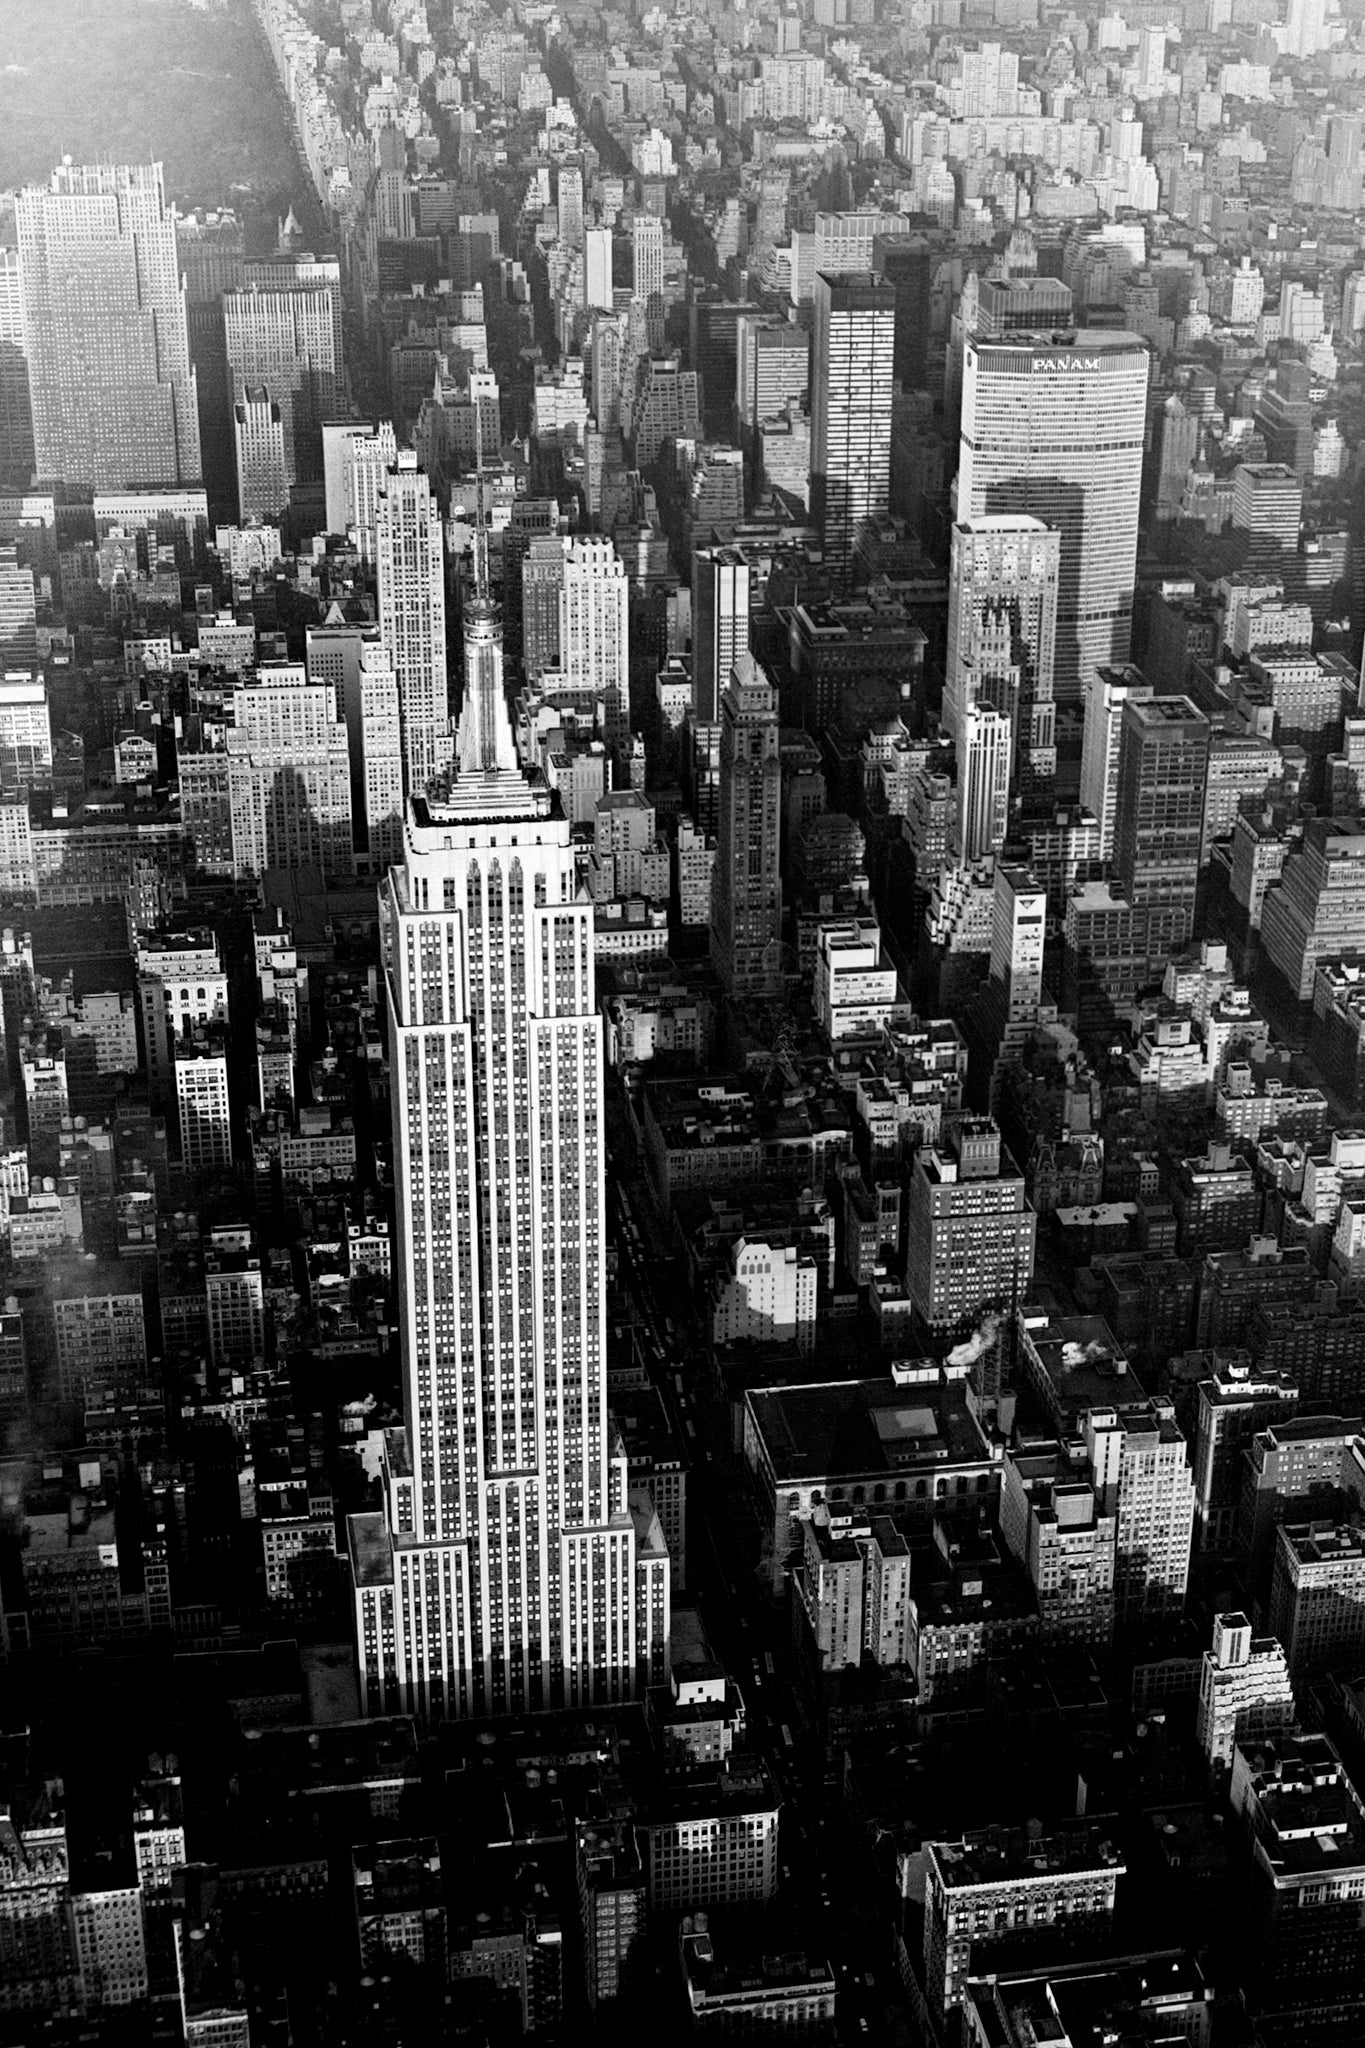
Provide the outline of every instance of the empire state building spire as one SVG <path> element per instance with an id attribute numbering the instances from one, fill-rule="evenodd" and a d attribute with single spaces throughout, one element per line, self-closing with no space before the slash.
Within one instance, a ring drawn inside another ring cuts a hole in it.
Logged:
<path id="1" fill-rule="evenodd" d="M 519 767 L 504 690 L 502 629 L 497 611 L 488 592 L 487 553 L 481 451 L 478 466 L 478 504 L 474 543 L 475 592 L 466 603 L 464 617 L 465 690 L 457 729 L 456 758 L 460 777 L 518 773 Z"/>

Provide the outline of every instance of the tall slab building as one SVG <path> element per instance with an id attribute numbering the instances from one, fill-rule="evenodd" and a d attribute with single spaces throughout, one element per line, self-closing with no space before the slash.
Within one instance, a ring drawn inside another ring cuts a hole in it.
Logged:
<path id="1" fill-rule="evenodd" d="M 1060 537 L 1054 688 L 1058 704 L 1078 708 L 1094 671 L 1126 661 L 1130 645 L 1149 362 L 1147 343 L 1137 334 L 1105 329 L 965 338 L 961 430 L 956 505 L 959 522 L 1000 514 L 1030 514 L 1056 529 Z"/>
<path id="2" fill-rule="evenodd" d="M 696 722 L 705 725 L 715 724 L 719 717 L 719 698 L 739 656 L 749 653 L 749 623 L 752 568 L 740 549 L 722 546 L 694 550 L 692 560 L 692 603 L 693 639 L 692 700 Z"/>
<path id="3" fill-rule="evenodd" d="M 760 998 L 780 993 L 782 982 L 781 940 L 782 898 L 780 868 L 781 751 L 777 693 L 751 654 L 738 655 L 721 696 L 718 843 L 713 875 L 711 957 L 724 986 L 732 996 Z"/>
<path id="4" fill-rule="evenodd" d="M 897 293 L 891 284 L 869 273 L 820 272 L 815 281 L 811 397 L 811 464 L 812 516 L 822 535 L 826 562 L 838 586 L 852 584 L 856 546 L 869 520 L 887 510 L 890 499 L 890 463 Z"/>
<path id="5" fill-rule="evenodd" d="M 39 477 L 108 490 L 138 485 L 196 482 L 201 473 L 196 384 L 190 360 L 186 309 L 173 212 L 166 205 L 160 164 L 79 166 L 67 161 L 53 171 L 50 188 L 29 187 L 19 195 L 16 212 L 24 334 L 31 399 L 35 469 Z"/>
<path id="6" fill-rule="evenodd" d="M 349 1533 L 363 1709 L 455 1718 L 624 1701 L 667 1676 L 668 1558 L 648 1496 L 630 1490 L 625 1455 L 608 1433 L 605 1354 L 606 1222 L 602 1020 L 595 1001 L 591 904 L 577 881 L 569 824 L 545 783 L 519 769 L 503 689 L 501 631 L 481 588 L 465 609 L 466 682 L 449 796 L 410 799 L 401 863 L 390 871 L 382 901 L 382 948 L 389 1008 L 405 1425 L 385 1439 L 385 1512 L 352 1517 Z"/>
<path id="7" fill-rule="evenodd" d="M 1053 698 L 1060 535 L 1031 515 L 997 515 L 955 521 L 951 536 L 948 629 L 942 724 L 962 757 L 967 716 L 974 704 L 988 704 L 1011 720 L 1010 782 L 1014 788 L 1047 785 L 1056 771 L 1055 715 Z"/>
<path id="8" fill-rule="evenodd" d="M 398 680 L 405 791 L 420 794 L 450 765 L 451 745 L 447 668 L 444 546 L 443 522 L 426 474 L 418 468 L 415 455 L 403 449 L 385 476 L 375 510 L 379 625 Z"/>

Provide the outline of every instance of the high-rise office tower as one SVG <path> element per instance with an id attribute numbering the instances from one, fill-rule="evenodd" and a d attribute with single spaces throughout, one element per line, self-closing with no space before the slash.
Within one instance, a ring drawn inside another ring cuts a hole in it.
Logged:
<path id="1" fill-rule="evenodd" d="M 1026 1297 L 1033 1271 L 1037 1217 L 1026 1200 L 1024 1178 L 1002 1145 L 999 1128 L 992 1119 L 963 1117 L 940 1145 L 921 1147 L 907 1197 L 906 1286 L 918 1316 L 936 1333 L 970 1329 L 987 1310 L 1010 1308 Z"/>
<path id="2" fill-rule="evenodd" d="M 593 417 L 603 434 L 620 425 L 621 415 L 623 363 L 625 359 L 629 319 L 625 312 L 599 312 L 592 315 L 587 352 L 591 373 Z"/>
<path id="3" fill-rule="evenodd" d="M 326 531 L 343 535 L 354 530 L 363 561 L 374 562 L 378 500 L 388 472 L 398 460 L 395 431 L 391 420 L 371 425 L 352 422 L 324 423 L 322 434 Z"/>
<path id="4" fill-rule="evenodd" d="M 967 865 L 1000 850 L 1007 832 L 1012 738 L 1012 718 L 983 698 L 969 704 L 962 725 L 962 736 L 957 756 L 957 842 L 960 860 Z"/>
<path id="5" fill-rule="evenodd" d="M 589 311 L 598 310 L 610 313 L 613 307 L 613 239 L 610 227 L 586 229 L 584 240 L 584 304 Z"/>
<path id="6" fill-rule="evenodd" d="M 781 991 L 781 897 L 780 869 L 781 760 L 777 694 L 763 671 L 747 652 L 738 656 L 720 698 L 719 812 L 712 901 L 711 956 L 727 992 L 737 997 L 766 997 Z"/>
<path id="7" fill-rule="evenodd" d="M 1285 55 L 1294 58 L 1311 57 L 1324 47 L 1328 37 L 1326 0 L 1288 0 L 1286 20 L 1283 32 L 1282 48 Z"/>
<path id="8" fill-rule="evenodd" d="M 1043 335 L 966 338 L 956 517 L 968 521 L 987 514 L 1027 513 L 1042 519 L 1060 534 L 1054 693 L 1059 704 L 1078 706 L 1093 671 L 1126 660 L 1130 641 L 1149 360 L 1145 341 L 1122 331 L 1096 329 L 1073 332 L 1060 342 Z"/>
<path id="9" fill-rule="evenodd" d="M 381 876 L 402 857 L 403 786 L 401 725 L 398 684 L 391 657 L 380 640 L 367 638 L 361 647 L 358 675 L 343 699 L 352 762 L 352 811 L 358 867 L 372 875 Z"/>
<path id="10" fill-rule="evenodd" d="M 228 981 L 216 935 L 205 929 L 173 934 L 156 931 L 139 931 L 135 944 L 142 1045 L 153 1107 L 163 1110 L 174 1095 L 174 1046 L 197 1028 L 215 1022 L 226 1023 L 228 1012 Z"/>
<path id="11" fill-rule="evenodd" d="M 573 248 L 582 248 L 584 236 L 584 179 L 581 165 L 561 165 L 557 179 L 557 203 L 559 240 Z"/>
<path id="12" fill-rule="evenodd" d="M 805 403 L 810 395 L 810 332 L 775 315 L 746 311 L 736 322 L 736 380 L 735 403 L 738 430 L 742 438 L 755 433 L 761 421 L 782 416 L 790 402 Z"/>
<path id="13" fill-rule="evenodd" d="M 1272 566 L 1297 549 L 1302 518 L 1303 484 L 1294 471 L 1283 463 L 1239 463 L 1233 474 L 1232 526 L 1249 537 L 1249 564 Z"/>
<path id="14" fill-rule="evenodd" d="M 1256 426 L 1264 437 L 1267 461 L 1293 470 L 1303 480 L 1312 477 L 1314 460 L 1314 427 L 1311 391 L 1313 378 L 1306 362 L 1285 359 L 1275 366 L 1273 383 L 1261 395 L 1255 414 Z"/>
<path id="15" fill-rule="evenodd" d="M 878 234 L 873 238 L 871 268 L 896 291 L 894 373 L 896 383 L 906 392 L 925 389 L 931 313 L 931 290 L 935 258 L 932 245 L 924 235 Z"/>
<path id="16" fill-rule="evenodd" d="M 241 288 L 244 274 L 245 250 L 243 222 L 234 212 L 177 213 L 175 223 L 178 258 L 185 283 L 188 344 L 196 382 L 203 477 L 215 516 L 230 518 L 234 506 L 236 479 L 233 434 L 233 389 L 227 358 L 223 312 L 223 293 Z"/>
<path id="17" fill-rule="evenodd" d="M 376 627 L 347 623 L 335 603 L 321 625 L 305 632 L 308 680 L 331 686 L 344 719 L 349 759 L 353 843 L 358 873 L 379 877 L 401 857 L 403 800 L 401 731 L 397 681 L 391 657 Z"/>
<path id="18" fill-rule="evenodd" d="M 856 547 L 869 519 L 888 510 L 889 500 L 896 297 L 894 287 L 869 273 L 833 274 L 821 271 L 815 281 L 811 405 L 811 514 L 823 537 L 825 562 L 838 588 L 852 583 Z"/>
<path id="19" fill-rule="evenodd" d="M 602 1021 L 595 1004 L 591 907 L 579 884 L 568 823 L 543 783 L 520 772 L 501 684 L 498 626 L 480 580 L 467 609 L 467 674 L 450 796 L 410 800 L 402 864 L 389 873 L 381 918 L 392 1052 L 395 1156 L 402 1159 L 397 1213 L 405 1427 L 386 1436 L 386 1512 L 352 1517 L 349 1528 L 363 1710 L 454 1718 L 623 1701 L 666 1675 L 668 1557 L 646 1497 L 629 1490 L 626 1460 L 608 1434 L 605 1348 L 606 1228 Z"/>
<path id="20" fill-rule="evenodd" d="M 345 390 L 341 340 L 341 293 L 339 261 L 279 252 L 275 257 L 246 265 L 243 288 L 224 294 L 223 307 L 226 352 L 235 399 L 247 388 L 264 383 L 281 409 L 287 473 L 291 490 L 301 486 L 316 495 L 325 488 L 322 430 L 324 421 L 342 407 Z"/>
<path id="21" fill-rule="evenodd" d="M 232 693 L 233 723 L 226 734 L 234 864 L 238 876 L 260 876 L 269 868 L 317 867 L 330 881 L 350 880 L 353 874 L 351 782 L 347 734 L 336 689 L 329 680 L 311 680 L 303 664 L 264 664 Z"/>
<path id="22" fill-rule="evenodd" d="M 1159 520 L 1178 518 L 1189 473 L 1198 455 L 1200 434 L 1199 416 L 1187 409 L 1177 394 L 1172 394 L 1163 405 L 1160 415 L 1159 457 L 1156 496 L 1156 513 Z"/>
<path id="23" fill-rule="evenodd" d="M 1114 668 L 1102 666 L 1088 680 L 1085 697 L 1080 793 L 1081 806 L 1093 813 L 1100 827 L 1099 854 L 1104 861 L 1112 858 L 1118 786 L 1120 736 L 1123 708 L 1128 699 L 1147 699 L 1155 694 L 1138 668 L 1128 665 Z"/>
<path id="24" fill-rule="evenodd" d="M 749 653 L 750 565 L 739 549 L 720 547 L 694 550 L 692 564 L 692 622 L 693 634 L 692 701 L 695 720 L 704 725 L 718 722 L 720 695 L 740 655 Z"/>
<path id="25" fill-rule="evenodd" d="M 584 538 L 573 540 L 566 545 L 560 597 L 559 664 L 571 687 L 593 691 L 602 703 L 604 734 L 611 743 L 621 742 L 628 732 L 629 678 L 629 585 L 624 565 L 610 539 Z"/>
<path id="26" fill-rule="evenodd" d="M 39 668 L 34 577 L 30 567 L 19 562 L 16 547 L 11 544 L 0 544 L 0 673 L 23 670 L 36 674 Z"/>
<path id="27" fill-rule="evenodd" d="M 397 677 L 402 728 L 405 789 L 410 794 L 420 793 L 450 765 L 452 746 L 448 702 L 443 524 L 426 475 L 418 469 L 415 455 L 404 449 L 386 474 L 376 510 L 376 548 L 380 629 Z"/>
<path id="28" fill-rule="evenodd" d="M 41 675 L 0 677 L 0 794 L 25 794 L 32 789 L 51 787 L 53 752 L 47 686 Z M 0 551 L 0 620 L 3 616 L 4 551 Z"/>
<path id="29" fill-rule="evenodd" d="M 25 338 L 19 250 L 12 242 L 0 241 L 0 478 L 25 485 L 31 480 L 34 464 L 33 425 Z M 13 214 L 0 216 L 0 236 L 14 232 Z"/>
<path id="30" fill-rule="evenodd" d="M 231 1169 L 231 1131 L 226 1028 L 218 1023 L 192 1029 L 173 1047 L 173 1065 L 182 1159 L 190 1173 L 224 1173 Z"/>
<path id="31" fill-rule="evenodd" d="M 161 165 L 76 165 L 66 161 L 53 172 L 49 189 L 27 188 L 17 198 L 17 220 L 24 327 L 32 405 L 36 470 L 41 477 L 103 489 L 198 481 L 201 466 L 195 378 L 190 363 L 186 311 L 173 214 L 165 204 Z"/>
<path id="32" fill-rule="evenodd" d="M 523 662 L 528 675 L 560 664 L 561 605 L 567 548 L 565 541 L 557 535 L 532 535 L 521 566 Z"/>
<path id="33" fill-rule="evenodd" d="M 1029 515 L 969 518 L 955 522 L 951 535 L 948 631 L 942 725 L 957 747 L 963 747 L 967 711 L 977 701 L 992 705 L 1011 720 L 1013 753 L 1009 779 L 1014 787 L 1047 785 L 1055 773 L 1053 681 L 1060 546 L 1060 535 Z"/>
<path id="34" fill-rule="evenodd" d="M 1185 926 L 1181 944 L 1192 928 L 1197 888 L 1210 733 L 1209 722 L 1187 697 L 1129 697 L 1123 704 L 1120 734 L 1114 842 L 1114 871 L 1134 907 L 1160 907 L 1183 914 Z"/>
<path id="35" fill-rule="evenodd" d="M 637 212 L 632 225 L 632 292 L 634 297 L 647 304 L 651 297 L 662 294 L 664 275 L 664 221 L 656 215 Z"/>
<path id="36" fill-rule="evenodd" d="M 1042 999 L 1046 908 L 1046 892 L 1027 869 L 998 862 L 995 869 L 990 952 L 992 981 L 999 984 L 1004 993 L 1006 1022 L 1032 1022 Z"/>
<path id="37" fill-rule="evenodd" d="M 965 344 L 968 337 L 999 338 L 1013 334 L 1049 334 L 1072 325 L 1073 291 L 1060 278 L 1034 275 L 985 278 L 973 270 L 967 276 L 951 317 L 944 373 L 945 426 L 950 435 L 960 434 Z"/>
<path id="38" fill-rule="evenodd" d="M 238 514 L 243 521 L 257 519 L 267 523 L 276 522 L 289 508 L 290 484 L 283 411 L 268 388 L 262 385 L 245 387 L 233 408 Z"/>

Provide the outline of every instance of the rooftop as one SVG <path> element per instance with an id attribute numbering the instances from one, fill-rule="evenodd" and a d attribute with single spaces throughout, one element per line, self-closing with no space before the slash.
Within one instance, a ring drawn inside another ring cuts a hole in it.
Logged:
<path id="1" fill-rule="evenodd" d="M 945 1887 L 949 1890 L 991 1885 L 1016 1884 L 1059 1874 L 1074 1875 L 1105 1870 L 1121 1873 L 1125 1866 L 1105 1827 L 1099 1822 L 1063 1827 L 1045 1835 L 1037 1823 L 1030 1823 L 1024 1828 L 993 1828 L 955 1840 L 926 1844 Z"/>
<path id="2" fill-rule="evenodd" d="M 347 1525 L 352 1570 L 357 1588 L 391 1585 L 393 1581 L 393 1559 L 385 1518 L 382 1512 L 377 1511 L 348 1516 Z"/>
<path id="3" fill-rule="evenodd" d="M 906 1389 L 880 1378 L 750 1391 L 749 1405 L 777 1486 L 793 1481 L 888 1473 L 990 1460 L 991 1451 L 968 1407 L 961 1382 Z"/>
<path id="4" fill-rule="evenodd" d="M 1365 1530 L 1353 1525 L 1338 1525 L 1327 1521 L 1298 1524 L 1281 1524 L 1278 1533 L 1286 1548 L 1301 1566 L 1328 1565 L 1365 1559 Z"/>

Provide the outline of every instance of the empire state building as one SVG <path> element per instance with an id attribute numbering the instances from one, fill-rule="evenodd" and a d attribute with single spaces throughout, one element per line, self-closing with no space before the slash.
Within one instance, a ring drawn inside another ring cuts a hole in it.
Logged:
<path id="1" fill-rule="evenodd" d="M 353 1516 L 348 1527 L 362 1709 L 459 1719 L 626 1700 L 667 1676 L 668 1559 L 648 1495 L 629 1489 L 624 1452 L 611 1437 L 606 1405 L 603 1036 L 595 1001 L 591 907 L 576 878 L 569 824 L 546 785 L 519 767 L 504 695 L 500 630 L 481 575 L 465 614 L 465 687 L 449 795 L 411 798 L 401 864 L 390 871 L 380 901 L 393 1107 L 404 1427 L 385 1434 L 383 1511 Z"/>

